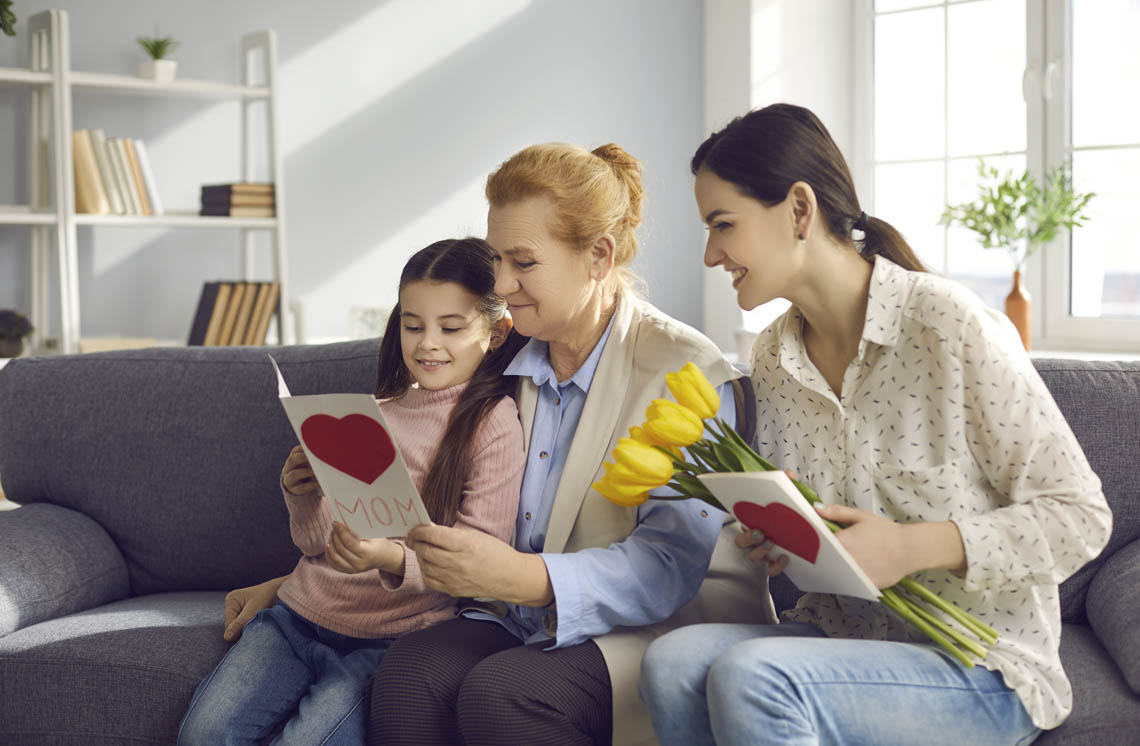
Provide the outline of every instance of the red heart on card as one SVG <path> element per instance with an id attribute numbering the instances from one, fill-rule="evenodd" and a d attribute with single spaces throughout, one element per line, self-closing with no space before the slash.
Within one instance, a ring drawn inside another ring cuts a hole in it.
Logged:
<path id="1" fill-rule="evenodd" d="M 371 484 L 388 469 L 395 459 L 396 450 L 387 432 L 376 420 L 362 414 L 351 414 L 339 419 L 328 415 L 312 415 L 301 424 L 301 437 L 311 453 L 329 465 L 367 484 Z"/>
<path id="2" fill-rule="evenodd" d="M 820 545 L 820 539 L 811 523 L 794 510 L 780 503 L 772 503 L 766 506 L 740 501 L 733 506 L 733 511 L 738 520 L 751 529 L 757 529 L 764 533 L 768 539 L 781 548 L 814 564 L 818 556 Z"/>

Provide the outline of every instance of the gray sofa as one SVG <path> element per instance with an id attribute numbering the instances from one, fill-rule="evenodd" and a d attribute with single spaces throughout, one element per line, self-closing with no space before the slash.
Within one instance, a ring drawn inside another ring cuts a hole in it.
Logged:
<path id="1" fill-rule="evenodd" d="M 0 475 L 6 494 L 24 507 L 0 513 L 0 744 L 171 743 L 195 685 L 223 654 L 222 605 L 225 590 L 287 572 L 297 560 L 277 483 L 281 464 L 295 440 L 279 403 L 272 367 L 261 348 L 161 348 L 71 357 L 17 359 L 0 371 Z M 1041 361 L 1037 364 L 1101 477 L 1115 514 L 1113 538 L 1101 557 L 1063 585 L 1064 619 L 1063 660 L 1076 689 L 1076 711 L 1066 726 L 1041 738 L 1042 744 L 1131 744 L 1140 730 L 1140 490 L 1140 364 Z M 372 390 L 376 361 L 376 340 L 327 345 L 272 348 L 294 394 Z M 794 589 L 773 584 L 778 604 L 791 604 Z"/>

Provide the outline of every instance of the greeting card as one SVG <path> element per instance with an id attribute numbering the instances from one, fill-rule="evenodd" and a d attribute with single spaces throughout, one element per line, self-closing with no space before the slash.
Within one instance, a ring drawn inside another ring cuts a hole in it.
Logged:
<path id="1" fill-rule="evenodd" d="M 783 471 L 759 472 L 729 472 L 705 474 L 698 477 L 704 486 L 746 526 L 762 531 L 777 547 L 773 552 L 775 556 L 786 555 L 790 560 L 784 572 L 801 591 L 846 595 L 877 601 L 882 593 L 859 566 Z"/>
<path id="2" fill-rule="evenodd" d="M 300 396 L 291 395 L 275 360 L 270 356 L 278 381 L 280 400 L 303 448 L 335 520 L 343 522 L 361 538 L 402 537 L 414 526 L 432 522 L 382 415 L 376 399 L 369 394 L 327 394 Z"/>

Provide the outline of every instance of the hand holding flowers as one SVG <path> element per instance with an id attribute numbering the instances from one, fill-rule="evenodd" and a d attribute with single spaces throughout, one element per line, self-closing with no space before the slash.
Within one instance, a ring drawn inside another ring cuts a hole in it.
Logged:
<path id="1" fill-rule="evenodd" d="M 652 496 L 656 499 L 679 499 L 698 498 L 720 510 L 726 510 L 697 477 L 713 472 L 772 471 L 777 467 L 756 453 L 735 430 L 716 417 L 720 401 L 715 389 L 691 361 L 679 371 L 665 375 L 667 385 L 677 402 L 656 398 L 646 412 L 647 420 L 641 427 L 630 428 L 630 437 L 620 439 L 613 452 L 614 462 L 605 464 L 605 475 L 592 487 L 613 502 L 626 506 L 637 506 L 650 498 L 649 490 L 668 485 L 680 495 Z M 830 530 L 839 534 L 851 522 L 850 536 L 840 536 L 841 543 L 850 544 L 860 564 L 882 590 L 881 602 L 964 664 L 973 668 L 973 658 L 984 658 L 988 647 L 997 641 L 997 631 L 942 599 L 911 577 L 901 577 L 907 570 L 897 553 L 883 552 L 883 547 L 900 548 L 904 530 L 923 524 L 898 524 L 865 511 L 839 506 L 831 506 L 819 512 Z M 819 498 L 807 485 L 793 478 L 794 487 L 814 506 L 823 507 Z M 861 551 L 860 546 L 871 541 L 874 551 Z M 882 536 L 894 533 L 894 538 L 884 543 Z M 685 447 L 689 461 L 680 449 Z"/>

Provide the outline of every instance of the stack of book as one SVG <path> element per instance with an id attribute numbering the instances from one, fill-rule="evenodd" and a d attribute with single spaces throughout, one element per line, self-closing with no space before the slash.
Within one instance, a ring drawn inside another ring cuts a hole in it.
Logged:
<path id="1" fill-rule="evenodd" d="M 256 183 L 240 182 L 227 184 L 201 186 L 201 215 L 208 216 L 251 217 L 273 217 L 275 213 L 275 192 L 273 183 Z"/>
<path id="2" fill-rule="evenodd" d="M 270 321 L 277 309 L 280 287 L 277 282 L 216 281 L 204 283 L 189 335 L 188 344 L 205 346 L 264 345 Z"/>
<path id="3" fill-rule="evenodd" d="M 106 138 L 101 129 L 73 131 L 72 138 L 76 212 L 94 214 L 139 215 L 163 215 L 163 209 L 145 146 L 142 141 L 128 138 Z"/>

